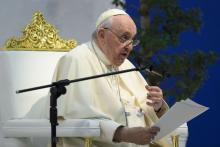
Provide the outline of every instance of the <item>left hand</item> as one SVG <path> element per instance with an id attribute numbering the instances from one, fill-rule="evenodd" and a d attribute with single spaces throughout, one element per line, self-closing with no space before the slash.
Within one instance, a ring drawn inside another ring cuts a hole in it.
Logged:
<path id="1" fill-rule="evenodd" d="M 149 92 L 147 95 L 147 100 L 148 98 L 151 102 L 148 101 L 147 103 L 148 105 L 153 107 L 155 111 L 159 110 L 161 108 L 163 101 L 163 93 L 161 89 L 159 87 L 155 86 L 150 86 L 146 85 L 145 87 Z"/>

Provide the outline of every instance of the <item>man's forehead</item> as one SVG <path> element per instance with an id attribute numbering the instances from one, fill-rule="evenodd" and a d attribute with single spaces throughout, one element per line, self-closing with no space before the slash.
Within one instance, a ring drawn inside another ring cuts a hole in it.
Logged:
<path id="1" fill-rule="evenodd" d="M 121 31 L 130 33 L 134 34 L 132 33 L 136 33 L 136 26 L 132 19 L 127 15 L 118 15 L 116 16 L 112 16 L 112 28 L 113 28 L 118 31 Z"/>

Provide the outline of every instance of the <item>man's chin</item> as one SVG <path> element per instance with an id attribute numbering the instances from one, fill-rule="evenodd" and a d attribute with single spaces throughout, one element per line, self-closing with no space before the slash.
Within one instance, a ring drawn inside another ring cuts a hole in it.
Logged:
<path id="1" fill-rule="evenodd" d="M 124 64 L 122 63 L 126 60 L 125 59 L 121 60 L 123 59 L 120 60 L 116 63 L 115 64 L 116 66 L 120 66 L 122 64 Z"/>

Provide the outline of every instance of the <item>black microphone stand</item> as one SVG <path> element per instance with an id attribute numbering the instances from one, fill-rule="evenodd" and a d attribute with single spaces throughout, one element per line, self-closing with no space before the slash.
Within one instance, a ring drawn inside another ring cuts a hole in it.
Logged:
<path id="1" fill-rule="evenodd" d="M 50 101 L 50 114 L 51 132 L 51 145 L 52 147 L 56 147 L 57 138 L 56 137 L 56 126 L 58 125 L 57 118 L 57 101 L 58 97 L 65 94 L 66 93 L 66 89 L 65 86 L 70 85 L 68 84 L 73 83 L 88 80 L 102 77 L 119 74 L 135 71 L 139 71 L 144 70 L 146 69 L 150 71 L 147 67 L 141 67 L 137 68 L 134 68 L 125 70 L 117 71 L 109 73 L 102 74 L 93 76 L 86 77 L 72 80 L 67 80 L 69 79 L 62 80 L 55 82 L 52 83 L 52 84 L 35 87 L 21 90 L 16 91 L 17 94 L 20 93 L 36 90 L 37 90 L 50 87 L 50 94 L 51 92 Z"/>

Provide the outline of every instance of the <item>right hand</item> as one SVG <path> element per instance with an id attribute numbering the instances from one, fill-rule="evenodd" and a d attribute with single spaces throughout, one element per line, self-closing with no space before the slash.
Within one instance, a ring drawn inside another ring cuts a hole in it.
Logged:
<path id="1" fill-rule="evenodd" d="M 118 140 L 120 142 L 127 142 L 134 143 L 139 145 L 143 145 L 151 143 L 151 142 L 160 130 L 158 127 L 149 127 L 151 128 L 143 127 L 134 127 L 130 128 L 124 127 L 120 127 L 122 128 L 117 129 L 114 137 L 119 137 L 114 139 Z"/>

